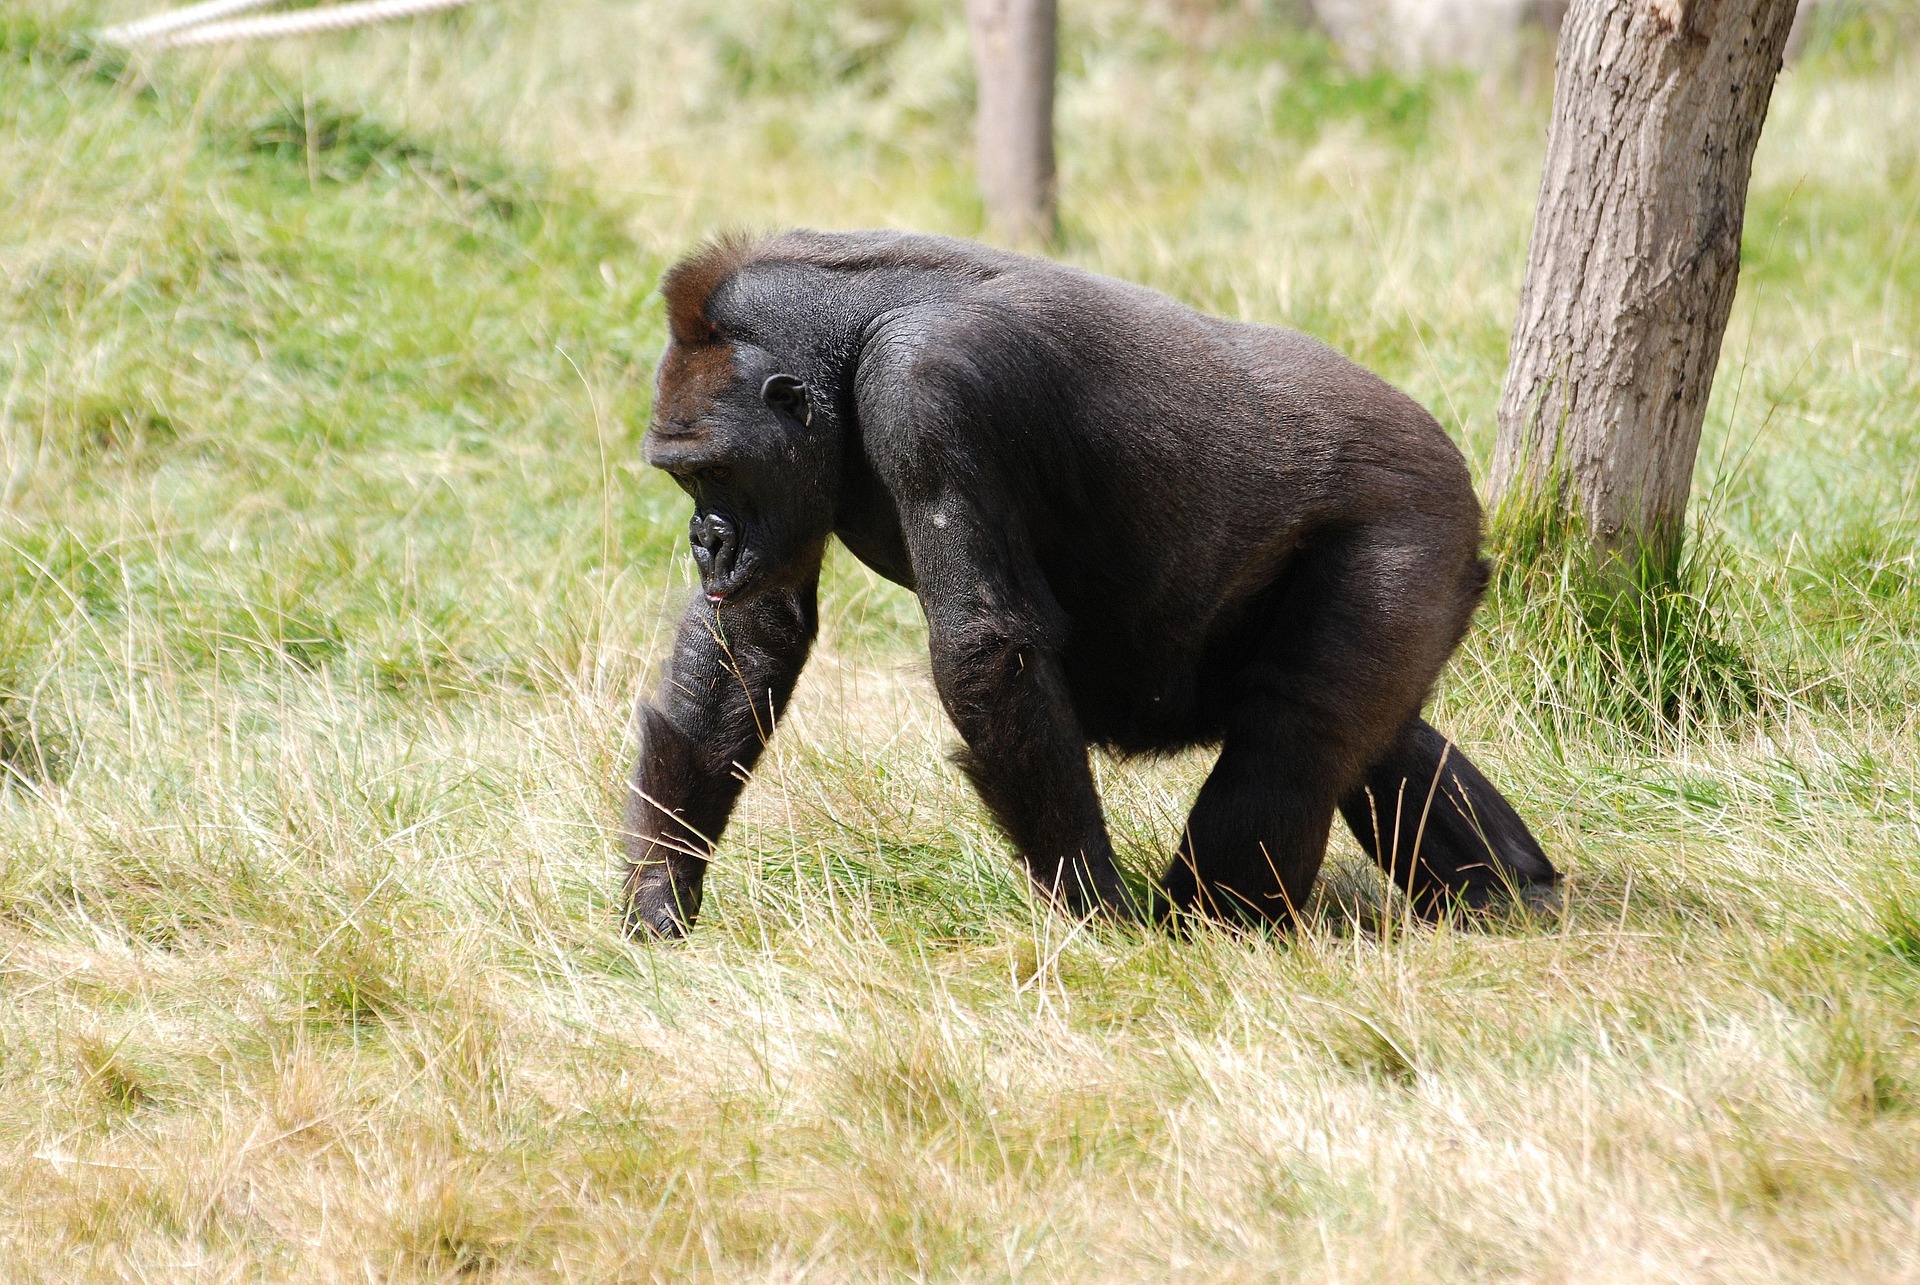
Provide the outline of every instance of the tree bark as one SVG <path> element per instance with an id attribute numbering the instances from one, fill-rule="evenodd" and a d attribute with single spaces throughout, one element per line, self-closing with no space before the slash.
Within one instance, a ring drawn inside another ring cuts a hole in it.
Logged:
<path id="1" fill-rule="evenodd" d="M 1707 401 L 1737 281 L 1743 220 L 1751 163 L 1796 7 L 1794 0 L 1573 0 L 1562 31 L 1544 173 L 1500 413 L 1492 489 L 1499 500 L 1581 520 L 1603 564 L 1667 576 L 1678 565 L 1687 502 Z"/>
<path id="2" fill-rule="evenodd" d="M 1015 245 L 1034 245 L 1052 239 L 1055 229 L 1055 165 L 1053 139 L 1053 107 L 1057 25 L 1055 0 L 967 0 L 966 9 L 975 60 L 978 90 L 976 132 L 979 183 L 991 229 L 996 236 Z"/>

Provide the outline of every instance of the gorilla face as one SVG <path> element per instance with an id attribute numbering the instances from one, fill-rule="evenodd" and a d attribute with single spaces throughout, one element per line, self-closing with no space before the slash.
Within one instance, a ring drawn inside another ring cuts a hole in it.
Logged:
<path id="1" fill-rule="evenodd" d="M 812 573 L 832 525 L 838 482 L 839 438 L 827 415 L 817 413 L 806 381 L 787 371 L 773 354 L 747 344 L 722 341 L 692 346 L 674 342 L 661 363 L 653 422 L 644 440 L 647 462 L 669 473 L 696 503 L 688 534 L 704 593 L 713 604 L 739 603 L 770 587 L 789 587 Z"/>

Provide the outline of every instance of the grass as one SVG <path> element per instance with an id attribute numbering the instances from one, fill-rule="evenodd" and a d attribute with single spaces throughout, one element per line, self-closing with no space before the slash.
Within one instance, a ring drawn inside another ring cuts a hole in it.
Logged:
<path id="1" fill-rule="evenodd" d="M 1639 636 L 1596 615 L 1551 557 L 1514 558 L 1440 693 L 1436 715 L 1504 785 L 1571 876 L 1560 922 L 1418 928 L 1342 839 L 1309 926 L 1287 942 L 1079 930 L 1040 915 L 953 769 L 912 600 L 834 556 L 819 654 L 723 848 L 700 929 L 683 949 L 654 950 L 619 937 L 614 823 L 630 713 L 687 589 L 681 498 L 639 463 L 662 263 L 716 226 L 895 224 L 972 235 L 966 45 L 950 7 L 910 1 L 502 6 L 307 45 L 126 62 L 81 33 L 132 11 L 26 0 L 0 12 L 0 1275 L 10 1280 L 390 1279 L 1909 1279 L 1920 1267 L 1920 598 L 1916 593 L 1920 420 L 1920 65 L 1910 12 L 1862 10 L 1821 34 L 1781 84 L 1756 169 L 1743 280 L 1705 439 L 1685 597 Z M 1061 119 L 1066 257 L 1228 314 L 1296 324 L 1328 338 L 1433 406 L 1484 477 L 1546 115 L 1539 67 L 1490 83 L 1354 72 L 1250 7 L 1067 5 Z M 1157 868 L 1206 762 L 1096 764 L 1127 864 Z"/>

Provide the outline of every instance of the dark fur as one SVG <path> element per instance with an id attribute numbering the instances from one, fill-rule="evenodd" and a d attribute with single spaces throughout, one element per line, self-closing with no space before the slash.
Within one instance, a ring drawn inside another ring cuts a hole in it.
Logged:
<path id="1" fill-rule="evenodd" d="M 663 284 L 672 328 L 646 451 L 696 498 L 694 537 L 704 584 L 684 619 L 667 683 L 640 712 L 643 747 L 628 815 L 630 924 L 670 935 L 692 923 L 707 855 L 792 688 L 813 637 L 815 580 L 829 534 L 881 574 L 915 590 L 928 619 L 935 684 L 967 747 L 959 760 L 1041 889 L 1070 910 L 1128 910 L 1088 766 L 1088 742 L 1136 753 L 1221 745 L 1164 884 L 1173 906 L 1251 922 L 1286 923 L 1315 880 L 1335 810 L 1423 911 L 1557 879 L 1527 827 L 1473 765 L 1418 716 L 1425 697 L 1465 630 L 1486 583 L 1478 505 L 1460 452 L 1419 405 L 1317 342 L 1293 332 L 1208 318 L 1146 289 L 966 243 L 917 235 L 799 233 L 712 245 L 671 270 Z"/>

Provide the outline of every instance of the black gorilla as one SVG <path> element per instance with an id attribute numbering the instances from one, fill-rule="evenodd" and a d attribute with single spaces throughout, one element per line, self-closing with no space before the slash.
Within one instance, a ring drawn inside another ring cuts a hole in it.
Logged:
<path id="1" fill-rule="evenodd" d="M 1243 922 L 1285 924 L 1316 878 L 1335 810 L 1425 914 L 1508 890 L 1537 895 L 1558 877 L 1523 821 L 1477 769 L 1418 715 L 1475 609 L 1489 574 L 1478 554 L 1480 512 L 1461 454 L 1425 410 L 1381 380 L 1300 333 L 1208 318 L 1147 289 L 963 242 L 917 235 L 796 233 L 711 244 L 674 267 L 662 282 L 671 329 L 645 452 L 695 499 L 691 539 L 703 586 L 681 623 L 666 682 L 638 714 L 642 748 L 626 814 L 630 929 L 678 936 L 697 914 L 707 857 L 800 672 L 815 633 L 817 572 L 830 534 L 878 573 L 915 591 L 927 618 L 937 692 L 967 745 L 959 760 L 1041 890 L 1070 912 L 1130 913 L 1088 765 L 1089 741 L 1131 753 L 1220 744 L 1163 886 L 1172 907 Z"/>

